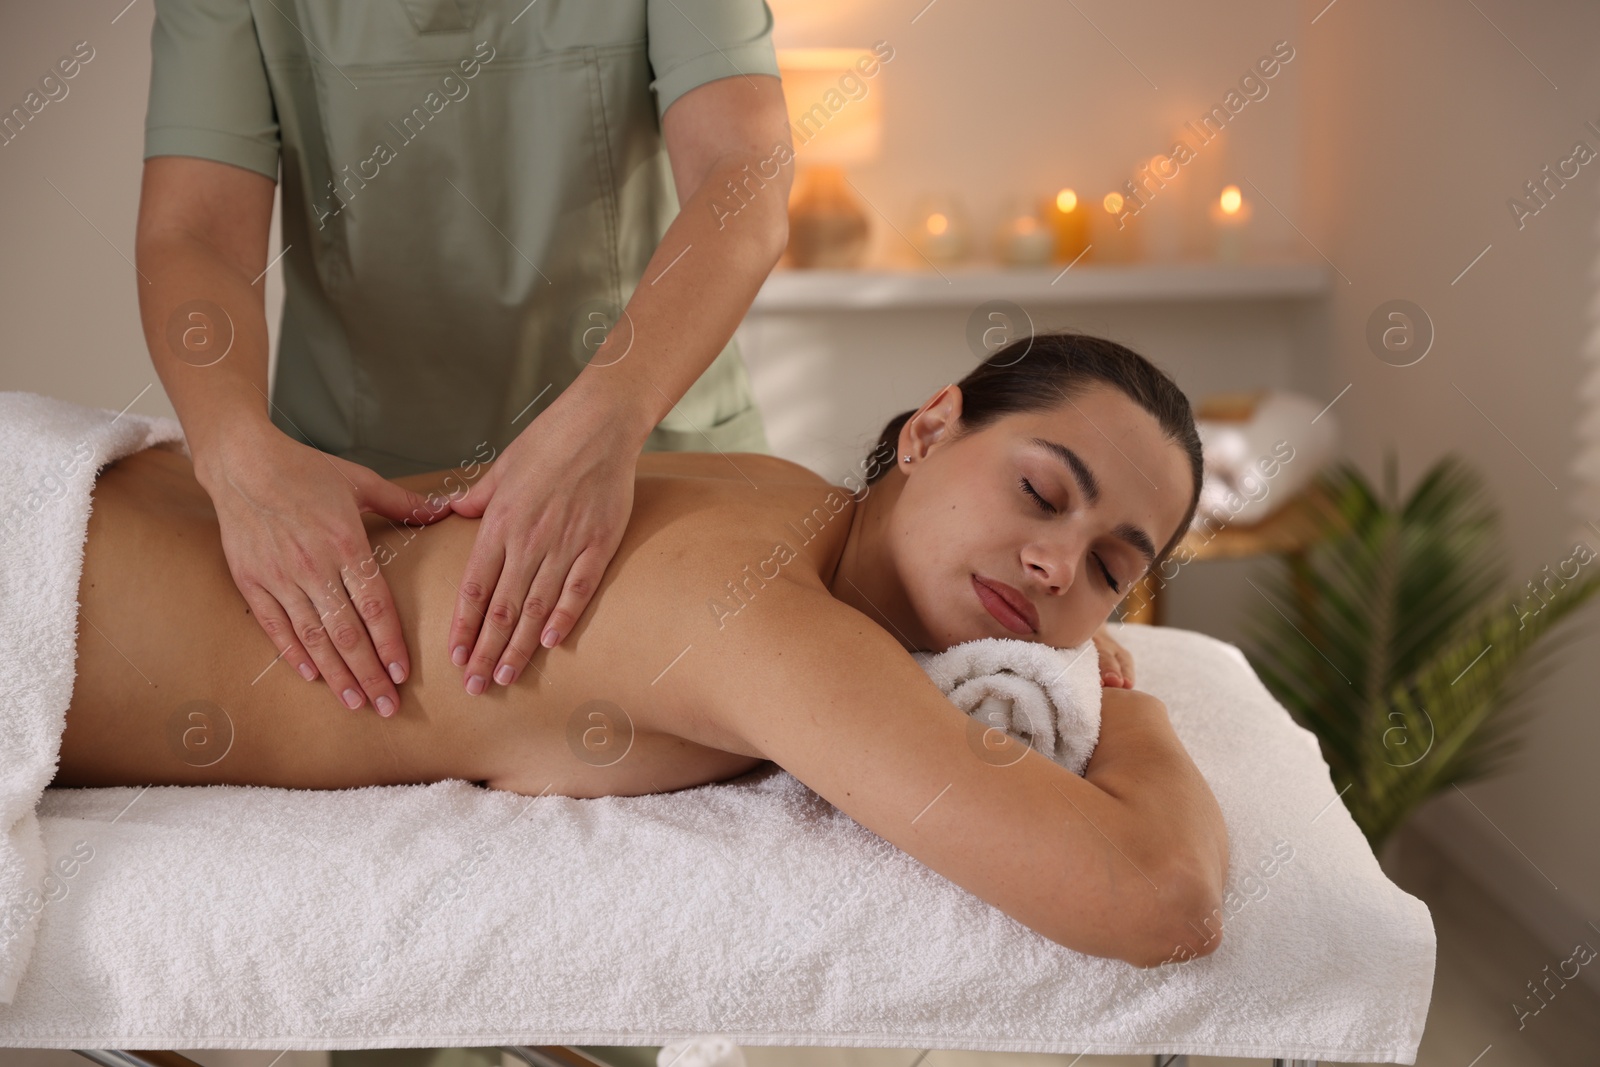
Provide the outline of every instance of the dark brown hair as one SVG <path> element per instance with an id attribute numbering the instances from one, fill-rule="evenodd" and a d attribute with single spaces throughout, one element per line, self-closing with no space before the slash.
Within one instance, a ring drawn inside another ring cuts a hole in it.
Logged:
<path id="1" fill-rule="evenodd" d="M 1187 511 L 1177 530 L 1150 565 L 1151 572 L 1164 561 L 1190 527 L 1198 504 L 1203 475 L 1202 448 L 1189 400 L 1168 375 L 1146 359 L 1119 343 L 1088 335 L 1060 332 L 1021 338 L 996 351 L 957 383 L 962 393 L 962 411 L 956 431 L 957 437 L 980 430 L 1011 414 L 1049 411 L 1066 400 L 1078 398 L 1097 381 L 1113 386 L 1155 417 L 1168 439 L 1178 444 L 1188 456 L 1192 474 L 1192 491 Z M 894 417 L 885 426 L 872 456 L 890 455 L 888 464 L 870 464 L 869 485 L 894 465 L 900 431 L 916 410 L 908 410 Z"/>

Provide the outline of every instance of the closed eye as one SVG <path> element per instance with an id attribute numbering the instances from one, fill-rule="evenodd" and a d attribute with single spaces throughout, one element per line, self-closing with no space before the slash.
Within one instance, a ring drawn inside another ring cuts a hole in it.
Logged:
<path id="1" fill-rule="evenodd" d="M 1022 490 L 1033 499 L 1037 507 L 1049 514 L 1055 514 L 1058 510 L 1038 493 L 1027 479 L 1024 477 L 1019 479 L 1019 485 Z M 1100 570 L 1108 587 L 1114 591 L 1120 593 L 1120 587 L 1100 556 L 1094 555 L 1094 559 Z"/>
<path id="2" fill-rule="evenodd" d="M 1120 593 L 1120 587 L 1117 583 L 1100 557 L 1095 554 L 1094 559 L 1099 566 L 1104 576 L 1107 585 L 1115 592 Z"/>
<path id="3" fill-rule="evenodd" d="M 1031 496 L 1041 510 L 1054 515 L 1058 510 L 1042 498 L 1025 477 L 1019 480 L 1019 484 L 1026 493 Z"/>

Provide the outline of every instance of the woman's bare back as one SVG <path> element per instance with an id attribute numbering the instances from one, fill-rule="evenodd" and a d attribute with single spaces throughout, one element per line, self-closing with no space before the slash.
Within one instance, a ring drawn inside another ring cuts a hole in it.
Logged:
<path id="1" fill-rule="evenodd" d="M 352 712 L 338 705 L 321 679 L 309 684 L 276 655 L 229 574 L 212 505 L 182 454 L 155 448 L 129 456 L 103 471 L 95 487 L 80 592 L 77 674 L 55 785 L 231 783 L 320 788 L 465 779 L 531 794 L 636 795 L 722 780 L 754 768 L 763 758 L 700 714 L 682 681 L 695 670 L 694 644 L 711 641 L 762 593 L 757 571 L 819 591 L 844 542 L 851 514 L 847 495 L 799 465 L 763 455 L 644 454 L 639 462 L 630 524 L 588 611 L 557 649 L 542 649 L 514 684 L 469 696 L 445 649 L 450 613 L 479 521 L 454 515 L 422 528 L 399 527 L 370 514 L 365 524 L 398 610 L 413 664 L 396 717 L 381 719 L 368 705 Z M 397 480 L 423 493 L 442 489 L 442 472 Z M 772 560 L 779 540 L 799 549 L 794 559 Z"/>

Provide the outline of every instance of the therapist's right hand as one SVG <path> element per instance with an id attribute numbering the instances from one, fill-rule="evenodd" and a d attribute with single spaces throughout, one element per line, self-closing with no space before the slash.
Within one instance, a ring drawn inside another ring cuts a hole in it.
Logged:
<path id="1" fill-rule="evenodd" d="M 410 675 L 410 661 L 394 603 L 369 542 L 360 514 L 370 512 L 395 520 L 427 524 L 450 513 L 448 498 L 429 499 L 386 480 L 371 469 L 299 443 L 265 420 L 239 425 L 196 460 L 196 475 L 211 497 L 218 516 L 223 547 L 232 577 L 258 622 L 286 662 L 311 682 L 321 675 L 340 704 L 355 711 L 368 701 L 386 718 L 399 709 L 398 684 Z"/>

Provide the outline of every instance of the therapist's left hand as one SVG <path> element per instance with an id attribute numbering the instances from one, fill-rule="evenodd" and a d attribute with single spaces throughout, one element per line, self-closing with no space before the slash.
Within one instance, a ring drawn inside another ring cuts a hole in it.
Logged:
<path id="1" fill-rule="evenodd" d="M 585 611 L 621 541 L 633 508 L 635 468 L 643 445 L 617 433 L 613 418 L 598 406 L 575 401 L 570 391 L 563 393 L 503 450 L 478 483 L 451 507 L 454 514 L 483 518 L 457 596 L 448 645 L 454 665 L 462 666 L 468 693 L 482 693 L 491 679 L 505 686 L 518 679 L 541 644 L 551 648 L 568 634 Z"/>

